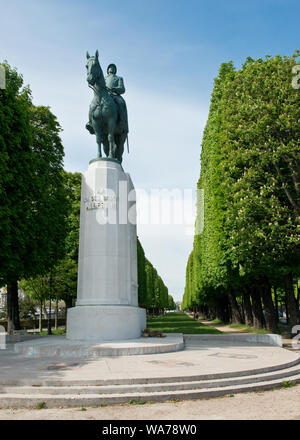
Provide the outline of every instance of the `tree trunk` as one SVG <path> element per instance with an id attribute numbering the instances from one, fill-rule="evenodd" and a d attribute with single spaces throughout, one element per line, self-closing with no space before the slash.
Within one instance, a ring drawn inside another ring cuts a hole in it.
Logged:
<path id="1" fill-rule="evenodd" d="M 285 291 L 285 295 L 284 302 L 285 306 L 286 320 L 286 324 L 289 324 L 289 315 L 288 306 L 287 295 Z"/>
<path id="2" fill-rule="evenodd" d="M 47 331 L 47 335 L 52 335 L 52 302 L 51 297 L 50 295 L 49 306 L 48 320 Z"/>
<path id="3" fill-rule="evenodd" d="M 222 320 L 222 306 L 221 308 L 220 304 L 216 304 L 215 309 L 215 313 L 216 319 L 220 320 L 221 322 Z"/>
<path id="4" fill-rule="evenodd" d="M 205 319 L 209 319 L 209 309 L 207 305 L 205 307 L 205 317 L 204 315 Z"/>
<path id="5" fill-rule="evenodd" d="M 229 288 L 228 292 L 228 296 L 231 314 L 231 323 L 242 323 L 242 319 L 238 305 L 236 299 L 234 292 L 232 288 Z"/>
<path id="6" fill-rule="evenodd" d="M 245 315 L 244 304 L 242 300 L 240 307 L 241 318 L 243 323 L 245 323 Z"/>
<path id="7" fill-rule="evenodd" d="M 228 300 L 228 296 L 224 296 L 224 297 L 219 298 L 216 304 L 215 311 L 216 318 L 220 320 L 225 323 L 228 323 L 230 320 L 230 316 Z"/>
<path id="8" fill-rule="evenodd" d="M 229 323 L 230 321 L 230 309 L 228 300 L 228 296 L 227 295 L 224 297 L 224 301 L 225 305 L 223 309 L 223 317 L 222 321 L 225 323 Z"/>
<path id="9" fill-rule="evenodd" d="M 299 322 L 299 312 L 297 308 L 297 305 L 294 293 L 292 273 L 285 275 L 285 290 L 286 294 L 287 304 L 289 315 L 289 325 L 292 327 L 298 324 Z"/>
<path id="10" fill-rule="evenodd" d="M 18 297 L 18 281 L 14 279 L 9 279 L 7 286 L 7 313 L 8 317 L 7 318 L 7 334 L 12 335 L 14 330 L 20 330 L 19 310 Z"/>
<path id="11" fill-rule="evenodd" d="M 206 306 L 206 319 L 210 319 L 210 313 L 209 308 L 210 307 Z"/>
<path id="12" fill-rule="evenodd" d="M 65 318 L 67 322 L 67 310 L 72 307 L 73 303 L 72 305 L 72 299 L 74 299 L 70 296 L 66 296 L 68 297 L 64 300 L 65 304 Z M 148 309 L 148 314 L 150 314 L 150 309 Z"/>
<path id="13" fill-rule="evenodd" d="M 40 307 L 39 322 L 39 332 L 42 332 L 42 316 L 43 302 L 44 301 L 40 300 Z"/>
<path id="14" fill-rule="evenodd" d="M 275 310 L 276 316 L 276 322 L 279 323 L 279 309 L 278 300 L 277 287 L 275 286 L 273 287 L 274 293 Z"/>
<path id="15" fill-rule="evenodd" d="M 58 299 L 56 299 L 55 310 L 55 328 L 57 331 L 58 327 Z"/>
<path id="16" fill-rule="evenodd" d="M 44 311 L 45 319 L 48 319 L 48 314 L 46 306 L 46 301 L 43 302 Z"/>
<path id="17" fill-rule="evenodd" d="M 243 293 L 243 297 L 245 316 L 245 324 L 248 326 L 253 326 L 253 318 L 252 307 L 250 299 L 250 294 L 248 289 L 246 288 Z"/>
<path id="18" fill-rule="evenodd" d="M 260 288 L 259 288 L 263 302 L 264 306 L 265 315 L 266 329 L 272 333 L 278 333 L 278 329 L 277 322 L 274 305 L 272 300 L 271 287 L 268 281 L 269 280 L 262 280 L 260 284 Z"/>
<path id="19" fill-rule="evenodd" d="M 255 328 L 264 328 L 265 324 L 264 316 L 263 316 L 261 300 L 260 294 L 258 289 L 254 286 L 253 286 L 251 290 L 252 305 L 253 319 L 253 324 Z"/>
<path id="20" fill-rule="evenodd" d="M 212 307 L 210 306 L 208 310 L 208 313 L 209 319 L 213 320 L 214 318 L 215 320 L 215 315 Z"/>

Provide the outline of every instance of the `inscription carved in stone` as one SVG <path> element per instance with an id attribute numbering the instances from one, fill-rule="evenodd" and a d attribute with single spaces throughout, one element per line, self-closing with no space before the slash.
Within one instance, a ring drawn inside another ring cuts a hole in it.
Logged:
<path id="1" fill-rule="evenodd" d="M 112 193 L 113 192 L 106 189 L 101 189 L 95 193 L 84 198 L 83 203 L 84 201 L 85 208 L 86 210 L 101 209 L 109 209 L 107 208 L 113 209 L 116 207 L 116 203 L 117 199 L 116 195 Z"/>

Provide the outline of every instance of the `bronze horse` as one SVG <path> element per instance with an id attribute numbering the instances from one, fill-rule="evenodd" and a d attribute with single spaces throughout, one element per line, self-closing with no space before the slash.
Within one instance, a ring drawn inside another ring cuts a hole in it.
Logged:
<path id="1" fill-rule="evenodd" d="M 128 127 L 126 121 L 121 121 L 118 105 L 109 92 L 106 85 L 102 69 L 99 62 L 99 54 L 97 49 L 95 56 L 90 56 L 88 51 L 86 55 L 87 59 L 86 69 L 87 67 L 87 82 L 94 92 L 94 96 L 89 109 L 89 123 L 85 125 L 91 134 L 95 134 L 98 146 L 98 157 L 102 157 L 101 147 L 102 142 L 104 151 L 107 157 L 116 159 L 121 163 L 124 150 L 124 144 L 126 140 L 128 132 Z"/>

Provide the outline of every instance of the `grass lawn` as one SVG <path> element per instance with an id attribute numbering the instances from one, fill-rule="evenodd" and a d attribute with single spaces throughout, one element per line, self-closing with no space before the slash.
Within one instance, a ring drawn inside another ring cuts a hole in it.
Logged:
<path id="1" fill-rule="evenodd" d="M 172 333 L 195 334 L 211 334 L 222 333 L 222 332 L 213 327 L 202 324 L 200 321 L 197 321 L 189 317 L 184 313 L 177 312 L 179 313 L 169 313 L 165 315 L 156 317 L 147 317 L 147 327 L 153 330 L 159 330 L 165 333 Z"/>
<path id="2" fill-rule="evenodd" d="M 249 333 L 263 334 L 267 334 L 271 333 L 269 331 L 265 329 L 261 329 L 255 328 L 251 326 L 247 326 L 244 324 L 229 324 L 229 327 L 234 329 L 238 329 L 242 332 Z"/>
<path id="3" fill-rule="evenodd" d="M 61 335 L 66 333 L 66 329 L 65 328 L 61 328 L 57 329 L 52 328 L 52 334 L 55 335 Z M 43 330 L 42 332 L 34 332 L 34 334 L 43 335 L 47 335 L 47 330 Z"/>
<path id="4" fill-rule="evenodd" d="M 252 326 L 247 326 L 244 324 L 233 324 L 222 322 L 223 321 L 217 319 L 211 320 L 207 320 L 208 321 L 212 324 L 218 325 L 218 324 L 227 326 L 234 329 L 238 329 L 240 332 L 247 333 L 265 334 L 269 334 L 270 333 L 268 330 L 264 329 L 259 329 Z"/>

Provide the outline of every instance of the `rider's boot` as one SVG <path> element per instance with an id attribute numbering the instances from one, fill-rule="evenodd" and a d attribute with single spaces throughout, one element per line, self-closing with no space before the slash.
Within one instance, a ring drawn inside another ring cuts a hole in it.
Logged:
<path id="1" fill-rule="evenodd" d="M 91 134 L 95 134 L 95 132 L 93 127 L 89 122 L 86 124 L 86 128 L 90 133 Z"/>

